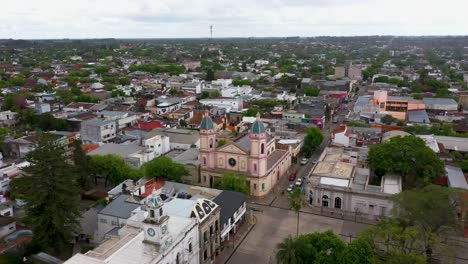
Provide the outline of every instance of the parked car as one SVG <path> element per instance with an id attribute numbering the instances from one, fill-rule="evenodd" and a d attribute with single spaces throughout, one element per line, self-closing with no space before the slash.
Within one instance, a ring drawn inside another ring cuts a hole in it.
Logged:
<path id="1" fill-rule="evenodd" d="M 306 165 L 308 161 L 308 159 L 307 158 L 303 158 L 300 162 L 301 165 Z"/>
<path id="2" fill-rule="evenodd" d="M 318 162 L 318 159 L 315 159 L 312 161 L 314 164 Z"/>
<path id="3" fill-rule="evenodd" d="M 296 172 L 292 173 L 289 177 L 289 180 L 292 181 L 294 181 L 296 179 L 297 173 L 298 172 Z"/>
<path id="4" fill-rule="evenodd" d="M 295 183 L 296 188 L 297 187 L 300 187 L 301 186 L 303 181 L 302 182 L 302 178 L 298 178 Z"/>
<path id="5" fill-rule="evenodd" d="M 292 185 L 291 183 L 287 188 L 287 192 L 292 192 L 292 191 L 294 187 L 293 183 Z"/>

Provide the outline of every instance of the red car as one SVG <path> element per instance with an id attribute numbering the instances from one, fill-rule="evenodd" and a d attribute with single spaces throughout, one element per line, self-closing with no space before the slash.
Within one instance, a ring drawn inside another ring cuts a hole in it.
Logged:
<path id="1" fill-rule="evenodd" d="M 297 173 L 298 172 L 296 172 L 292 173 L 289 177 L 289 180 L 292 181 L 294 181 L 296 179 Z"/>

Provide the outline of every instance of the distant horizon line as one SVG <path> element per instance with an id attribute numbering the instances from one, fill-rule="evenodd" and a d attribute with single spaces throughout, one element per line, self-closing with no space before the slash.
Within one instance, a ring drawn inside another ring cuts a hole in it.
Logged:
<path id="1" fill-rule="evenodd" d="M 228 37 L 113 37 L 91 38 L 66 38 L 68 37 L 60 38 L 0 38 L 0 41 L 11 40 L 24 40 L 28 41 L 33 40 L 104 40 L 108 39 L 121 40 L 159 40 L 182 39 L 201 39 L 199 40 L 208 39 L 249 39 L 278 39 L 297 38 L 301 38 L 305 39 L 309 38 L 338 37 L 342 38 L 369 37 L 393 37 L 414 38 L 435 37 L 433 38 L 452 37 L 468 37 L 468 34 L 464 35 L 461 34 L 457 35 L 453 34 L 441 35 L 399 35 L 385 34 L 383 35 L 328 35 L 306 36 L 273 36 L 257 37 L 253 36 L 247 37 L 238 37 L 234 36 Z"/>

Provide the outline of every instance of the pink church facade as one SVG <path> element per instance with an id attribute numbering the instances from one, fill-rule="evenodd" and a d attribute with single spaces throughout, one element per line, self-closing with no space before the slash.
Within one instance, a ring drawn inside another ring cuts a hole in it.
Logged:
<path id="1" fill-rule="evenodd" d="M 253 123 L 252 128 L 249 134 L 239 138 L 220 147 L 216 147 L 216 134 L 210 117 L 205 114 L 200 127 L 200 175 L 201 185 L 212 187 L 214 181 L 220 178 L 224 173 L 236 173 L 246 176 L 251 195 L 257 197 L 265 196 L 272 190 L 281 178 L 285 176 L 291 165 L 292 156 L 291 151 L 276 149 L 275 139 L 270 137 L 266 132 L 264 124 L 260 120 L 258 115 L 257 121 Z"/>

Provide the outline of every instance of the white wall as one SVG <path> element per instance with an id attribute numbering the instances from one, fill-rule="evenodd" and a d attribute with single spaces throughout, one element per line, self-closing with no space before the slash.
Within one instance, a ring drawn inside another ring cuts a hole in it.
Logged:
<path id="1" fill-rule="evenodd" d="M 0 228 L 0 237 L 3 237 L 15 231 L 16 231 L 16 222 L 13 222 Z"/>

